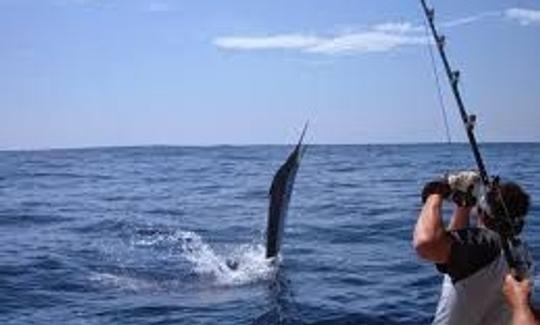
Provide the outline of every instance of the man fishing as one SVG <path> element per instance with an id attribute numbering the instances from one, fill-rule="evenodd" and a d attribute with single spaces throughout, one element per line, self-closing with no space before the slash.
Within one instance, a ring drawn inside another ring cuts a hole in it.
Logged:
<path id="1" fill-rule="evenodd" d="M 529 206 L 529 197 L 519 185 L 510 182 L 497 184 L 499 197 L 492 192 L 487 193 L 477 172 L 465 171 L 426 184 L 422 192 L 423 206 L 414 229 L 413 244 L 418 255 L 423 258 L 436 264 L 438 271 L 444 274 L 442 289 L 433 324 L 510 324 L 512 314 L 505 302 L 501 288 L 506 275 L 509 271 L 502 249 L 501 238 L 499 234 L 500 228 L 494 216 L 503 210 L 511 217 L 513 233 L 517 235 L 521 232 Z M 448 226 L 444 226 L 442 215 L 442 206 L 447 198 L 454 202 L 454 211 Z M 469 221 L 471 215 L 477 216 L 477 226 L 469 227 Z"/>

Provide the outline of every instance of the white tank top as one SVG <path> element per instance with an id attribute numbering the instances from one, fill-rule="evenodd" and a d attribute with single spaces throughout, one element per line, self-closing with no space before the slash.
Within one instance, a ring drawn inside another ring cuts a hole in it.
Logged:
<path id="1" fill-rule="evenodd" d="M 502 290 L 504 278 L 508 272 L 508 268 L 503 256 L 501 255 L 492 262 L 468 277 L 458 281 L 454 284 L 449 276 L 445 274 L 443 281 L 441 293 L 434 320 L 432 324 L 471 325 L 487 325 L 510 324 L 511 318 L 511 314 L 509 309 L 505 302 Z"/>

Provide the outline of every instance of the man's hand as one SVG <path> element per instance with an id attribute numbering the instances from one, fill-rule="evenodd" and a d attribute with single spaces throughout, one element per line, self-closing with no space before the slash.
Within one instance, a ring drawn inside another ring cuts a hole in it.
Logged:
<path id="1" fill-rule="evenodd" d="M 430 195 L 436 194 L 440 195 L 444 199 L 448 198 L 451 192 L 451 189 L 447 181 L 443 179 L 439 180 L 437 180 L 426 183 L 422 191 L 421 195 L 422 199 L 422 203 L 426 203 L 427 200 Z"/>
<path id="2" fill-rule="evenodd" d="M 512 311 L 519 310 L 526 308 L 529 309 L 529 301 L 531 293 L 532 288 L 532 284 L 529 279 L 525 279 L 521 281 L 517 281 L 512 274 L 507 274 L 504 281 L 503 288 L 503 292 L 505 296 L 506 300 Z"/>
<path id="3" fill-rule="evenodd" d="M 447 177 L 447 180 L 452 190 L 455 191 L 467 192 L 472 191 L 475 185 L 479 184 L 481 181 L 479 173 L 475 171 L 460 171 L 453 174 L 449 174 Z"/>
<path id="4" fill-rule="evenodd" d="M 503 292 L 507 302 L 510 307 L 512 314 L 512 325 L 534 325 L 539 324 L 535 317 L 534 312 L 530 304 L 530 299 L 532 287 L 532 283 L 529 279 L 525 279 L 520 282 L 515 279 L 513 275 L 507 274 L 504 281 L 503 288 Z"/>
<path id="5" fill-rule="evenodd" d="M 446 178 L 452 193 L 452 199 L 458 206 L 465 207 L 470 207 L 474 206 L 477 202 L 479 197 L 482 185 L 480 176 L 478 172 L 474 171 L 462 171 L 454 174 L 450 174 Z"/>

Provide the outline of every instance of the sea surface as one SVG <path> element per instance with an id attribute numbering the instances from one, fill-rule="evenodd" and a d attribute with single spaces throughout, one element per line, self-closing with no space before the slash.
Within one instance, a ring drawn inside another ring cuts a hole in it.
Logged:
<path id="1" fill-rule="evenodd" d="M 144 147 L 0 152 L 0 324 L 426 324 L 430 322 L 437 302 L 441 277 L 432 265 L 417 259 L 411 247 L 411 233 L 420 208 L 419 192 L 425 182 L 447 171 L 475 167 L 468 145 L 401 145 L 309 146 L 299 169 L 290 206 L 279 265 L 264 260 L 264 241 L 269 185 L 275 172 L 291 150 L 291 146 Z M 486 144 L 481 147 L 490 171 L 523 184 L 534 199 L 525 235 L 535 260 L 540 261 L 540 144 Z M 234 271 L 225 266 L 227 258 L 239 261 L 239 268 Z"/>

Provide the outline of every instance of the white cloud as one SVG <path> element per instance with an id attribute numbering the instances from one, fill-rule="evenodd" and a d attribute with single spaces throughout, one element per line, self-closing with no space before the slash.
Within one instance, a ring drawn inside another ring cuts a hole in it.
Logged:
<path id="1" fill-rule="evenodd" d="M 388 23 L 384 23 L 373 26 L 373 30 L 381 32 L 396 33 L 405 33 L 415 31 L 419 30 L 418 29 L 418 27 L 413 27 L 412 23 L 407 22 L 401 23 L 395 23 L 392 22 Z"/>
<path id="2" fill-rule="evenodd" d="M 263 37 L 224 37 L 214 40 L 214 44 L 220 48 L 229 49 L 247 50 L 266 49 L 299 49 L 311 47 L 321 42 L 321 39 L 316 37 L 297 34 L 287 34 L 283 35 L 279 35 Z"/>
<path id="3" fill-rule="evenodd" d="M 355 33 L 326 39 L 322 39 L 318 44 L 305 48 L 305 52 L 329 54 L 350 53 L 385 52 L 407 45 L 419 45 L 428 43 L 424 36 L 405 35 L 401 32 L 397 33 L 392 33 L 377 31 L 367 31 L 369 32 Z"/>
<path id="4" fill-rule="evenodd" d="M 520 24 L 524 25 L 528 25 L 536 23 L 540 23 L 540 10 L 527 9 L 523 8 L 511 8 L 504 12 L 505 16 L 510 19 L 517 20 Z"/>
<path id="5" fill-rule="evenodd" d="M 495 17 L 500 17 L 502 12 L 498 11 L 488 11 L 482 13 L 465 17 L 445 22 L 441 25 L 444 27 L 455 27 L 469 24 L 477 22 L 486 18 Z"/>
<path id="6" fill-rule="evenodd" d="M 282 49 L 297 50 L 306 53 L 334 54 L 353 53 L 384 52 L 408 45 L 415 45 L 426 44 L 427 41 L 425 37 L 416 33 L 412 25 L 408 23 L 387 23 L 374 26 L 368 30 L 357 32 L 350 32 L 332 36 L 318 36 L 299 34 L 284 34 L 271 36 L 255 37 L 222 37 L 214 40 L 214 45 L 224 49 L 233 50 L 259 50 Z"/>
<path id="7" fill-rule="evenodd" d="M 388 52 L 406 46 L 411 46 L 427 44 L 431 39 L 431 35 L 426 38 L 424 25 L 414 25 L 409 22 L 388 22 L 365 27 L 361 30 L 349 30 L 345 33 L 322 36 L 295 33 L 256 37 L 235 36 L 231 37 L 221 37 L 214 40 L 213 44 L 220 48 L 230 50 L 269 50 L 273 49 L 284 50 L 295 50 L 305 53 L 336 54 L 347 54 L 354 53 L 358 54 L 372 52 Z M 535 23 L 540 23 L 540 11 L 536 10 L 517 8 L 512 8 L 504 11 L 489 11 L 478 14 L 440 23 L 441 27 L 450 28 L 475 23 L 490 17 L 501 19 L 505 17 L 518 21 L 523 25 Z"/>

